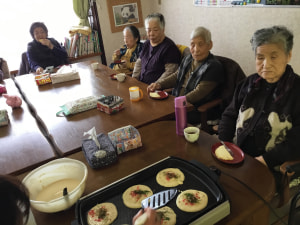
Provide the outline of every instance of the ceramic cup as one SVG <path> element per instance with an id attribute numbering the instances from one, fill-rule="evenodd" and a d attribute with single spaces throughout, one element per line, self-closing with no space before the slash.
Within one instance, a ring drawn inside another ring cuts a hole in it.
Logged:
<path id="1" fill-rule="evenodd" d="M 138 101 L 142 99 L 143 98 L 143 94 L 142 90 L 138 87 L 136 86 L 131 87 L 129 88 L 130 100 L 133 101 Z"/>
<path id="2" fill-rule="evenodd" d="M 126 74 L 124 73 L 118 73 L 120 74 L 116 74 L 116 77 L 119 82 L 123 82 L 125 80 L 126 76 Z"/>
<path id="3" fill-rule="evenodd" d="M 185 138 L 187 141 L 192 143 L 197 141 L 199 137 L 200 129 L 197 127 L 188 127 L 184 129 L 184 134 Z"/>
<path id="4" fill-rule="evenodd" d="M 99 69 L 98 68 L 98 64 L 100 63 L 96 62 L 94 63 L 92 63 L 91 66 L 93 70 Z"/>

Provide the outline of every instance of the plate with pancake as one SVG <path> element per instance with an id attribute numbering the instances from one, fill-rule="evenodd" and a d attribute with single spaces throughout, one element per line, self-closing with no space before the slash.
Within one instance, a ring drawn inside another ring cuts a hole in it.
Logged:
<path id="1" fill-rule="evenodd" d="M 150 92 L 149 94 L 150 98 L 155 99 L 161 100 L 162 99 L 166 99 L 168 97 L 168 93 L 164 91 L 153 91 L 155 92 Z"/>
<path id="2" fill-rule="evenodd" d="M 219 142 L 215 144 L 212 147 L 211 151 L 213 156 L 220 161 L 229 164 L 236 164 L 241 163 L 244 159 L 244 154 L 242 150 L 236 145 L 232 143 L 228 142 L 224 142 L 228 148 L 230 148 L 233 153 L 233 156 L 230 155 L 230 154 L 221 143 Z"/>

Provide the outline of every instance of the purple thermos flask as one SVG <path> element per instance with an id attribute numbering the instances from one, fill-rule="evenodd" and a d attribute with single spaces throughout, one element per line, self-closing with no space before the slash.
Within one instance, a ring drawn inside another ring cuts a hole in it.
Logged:
<path id="1" fill-rule="evenodd" d="M 177 135 L 184 135 L 184 130 L 187 126 L 187 121 L 186 104 L 186 96 L 175 97 L 175 108 L 176 126 L 176 131 Z"/>

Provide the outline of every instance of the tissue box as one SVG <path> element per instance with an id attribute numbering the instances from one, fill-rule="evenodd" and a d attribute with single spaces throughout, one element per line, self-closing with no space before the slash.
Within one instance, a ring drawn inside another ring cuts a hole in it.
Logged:
<path id="1" fill-rule="evenodd" d="M 141 137 L 138 131 L 134 126 L 128 125 L 129 126 L 122 127 L 112 131 L 108 133 L 108 137 L 109 137 L 114 147 L 117 151 L 118 154 L 134 149 L 135 149 L 142 146 Z"/>
<path id="2" fill-rule="evenodd" d="M 97 109 L 106 113 L 109 114 L 115 113 L 119 111 L 124 108 L 123 107 L 124 103 L 123 98 L 122 98 L 118 96 L 114 96 L 110 95 L 112 96 L 101 97 L 103 98 L 98 99 L 97 104 Z"/>
<path id="3" fill-rule="evenodd" d="M 95 142 L 91 139 L 87 139 L 83 140 L 82 147 L 82 149 L 89 165 L 94 169 L 109 165 L 117 160 L 117 154 L 110 140 L 107 135 L 103 134 L 98 134 L 100 135 L 97 135 L 98 142 L 100 143 L 101 149 L 102 150 L 99 150 Z"/>
<path id="4" fill-rule="evenodd" d="M 73 73 L 59 74 L 51 74 L 51 79 L 53 84 L 58 83 L 69 81 L 73 80 L 80 79 L 78 72 L 71 72 Z"/>
<path id="5" fill-rule="evenodd" d="M 100 97 L 93 96 L 89 96 L 87 97 L 82 98 L 72 101 L 68 102 L 60 107 L 61 109 L 63 109 L 56 113 L 56 116 L 67 116 L 81 112 L 96 108 L 97 106 L 97 99 Z"/>
<path id="6" fill-rule="evenodd" d="M 3 126 L 8 125 L 9 119 L 8 121 L 8 117 L 7 110 L 0 110 L 0 127 Z"/>
<path id="7" fill-rule="evenodd" d="M 52 82 L 50 76 L 50 74 L 48 73 L 44 74 L 38 75 L 35 76 L 35 80 L 38 86 L 39 85 L 43 85 L 49 83 L 51 83 Z"/>
<path id="8" fill-rule="evenodd" d="M 80 79 L 79 73 L 74 68 L 73 70 L 72 65 L 64 65 L 55 73 L 50 75 L 52 82 L 52 84 L 64 82 L 73 80 Z"/>

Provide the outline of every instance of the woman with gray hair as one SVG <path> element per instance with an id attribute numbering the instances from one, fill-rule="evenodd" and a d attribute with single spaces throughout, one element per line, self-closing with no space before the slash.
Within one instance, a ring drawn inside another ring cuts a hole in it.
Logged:
<path id="1" fill-rule="evenodd" d="M 186 95 L 187 101 L 195 106 L 195 110 L 188 112 L 188 122 L 193 124 L 200 123 L 200 114 L 197 109 L 197 107 L 212 100 L 220 95 L 221 88 L 220 88 L 225 78 L 223 66 L 214 56 L 210 51 L 212 49 L 213 43 L 211 39 L 211 34 L 209 30 L 203 27 L 198 27 L 192 31 L 190 38 L 190 48 L 191 54 L 190 54 L 184 58 L 178 70 L 168 77 L 164 79 L 149 85 L 146 91 L 151 92 L 162 89 L 173 88 L 172 95 L 177 96 L 175 97 Z M 214 119 L 219 118 L 221 112 L 216 109 L 210 115 L 214 117 L 208 119 Z"/>
<path id="2" fill-rule="evenodd" d="M 300 96 L 299 92 L 300 86 L 300 78 L 288 64 L 292 56 L 293 38 L 293 34 L 286 27 L 280 26 L 275 26 L 268 28 L 264 28 L 256 31 L 251 38 L 251 45 L 255 53 L 256 69 L 256 73 L 248 77 L 237 87 L 232 101 L 223 114 L 219 126 L 219 136 L 220 140 L 232 142 L 236 144 L 246 153 L 254 157 L 273 171 L 276 176 L 280 174 L 276 172 L 279 166 L 287 161 L 300 159 L 299 143 L 300 137 Z"/>
<path id="3" fill-rule="evenodd" d="M 132 76 L 138 80 L 148 84 L 163 79 L 167 77 L 177 70 L 180 62 L 181 56 L 179 50 L 173 41 L 169 38 L 165 36 L 165 23 L 164 16 L 159 13 L 154 13 L 147 16 L 145 20 L 145 26 L 147 34 L 149 40 L 146 41 L 143 46 L 143 50 L 141 51 L 140 56 L 135 65 Z"/>

